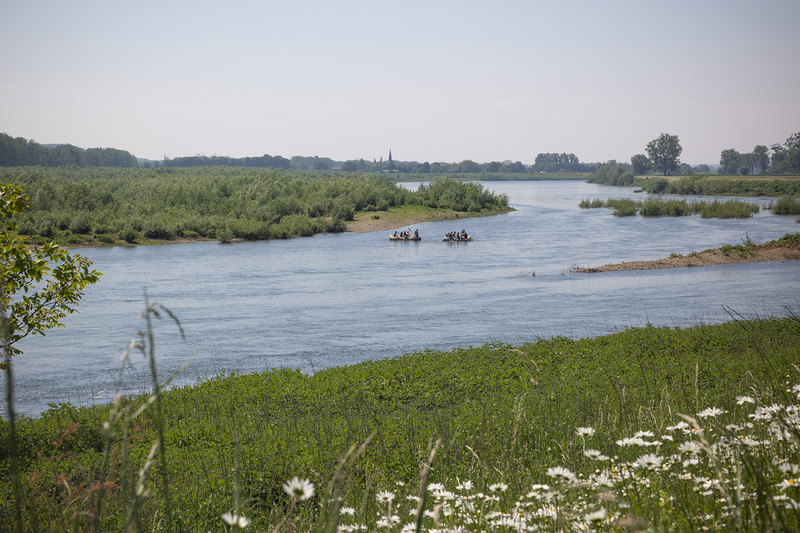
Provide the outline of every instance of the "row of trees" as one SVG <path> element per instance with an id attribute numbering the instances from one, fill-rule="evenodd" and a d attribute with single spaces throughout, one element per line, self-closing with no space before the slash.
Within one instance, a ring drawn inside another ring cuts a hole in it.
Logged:
<path id="1" fill-rule="evenodd" d="M 4 167 L 17 166 L 43 166 L 48 167 L 71 166 L 85 167 L 92 166 L 115 167 L 138 167 L 139 163 L 136 158 L 127 151 L 110 148 L 97 148 L 83 149 L 72 145 L 66 144 L 50 147 L 38 143 L 32 140 L 27 140 L 21 137 L 14 138 L 4 133 L 0 133 L 0 166 Z"/>
<path id="2" fill-rule="evenodd" d="M 283 168 L 288 169 L 292 166 L 289 160 L 281 156 L 271 156 L 266 154 L 259 157 L 234 158 L 223 156 L 210 156 L 212 157 L 198 155 L 189 157 L 181 157 L 172 159 L 166 158 L 158 164 L 159 166 L 180 168 L 214 166 L 252 167 L 259 168 Z M 145 168 L 149 165 L 144 164 Z"/>
<path id="3" fill-rule="evenodd" d="M 539 153 L 533 166 L 526 166 L 520 161 L 513 161 L 509 160 L 480 163 L 468 159 L 457 163 L 436 162 L 432 163 L 428 162 L 366 161 L 363 159 L 346 161 L 341 167 L 342 171 L 357 172 L 395 172 L 399 173 L 440 174 L 520 173 L 533 172 L 593 172 L 597 166 L 580 163 L 578 157 L 571 153 Z"/>
<path id="4" fill-rule="evenodd" d="M 800 174 L 800 131 L 790 136 L 783 145 L 775 144 L 770 148 L 764 145 L 758 145 L 749 153 L 743 154 L 734 149 L 726 149 L 722 151 L 718 173 L 726 175 L 771 174 Z M 678 136 L 662 133 L 659 137 L 648 143 L 646 149 L 647 155 L 637 154 L 632 157 L 630 169 L 636 175 L 646 174 L 652 170 L 668 175 L 676 171 L 682 175 L 690 175 L 696 173 L 706 173 L 710 171 L 708 165 L 699 165 L 695 167 L 680 163 L 679 157 L 682 152 Z"/>
<path id="5" fill-rule="evenodd" d="M 743 154 L 732 148 L 723 150 L 721 154 L 719 173 L 730 175 L 739 174 L 743 175 L 752 174 L 800 174 L 800 131 L 790 136 L 783 145 L 776 143 L 769 148 L 764 145 L 756 145 L 751 152 Z"/>

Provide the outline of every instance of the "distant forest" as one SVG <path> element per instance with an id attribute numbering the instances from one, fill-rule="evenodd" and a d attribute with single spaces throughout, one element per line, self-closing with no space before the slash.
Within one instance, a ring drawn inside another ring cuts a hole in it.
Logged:
<path id="1" fill-rule="evenodd" d="M 127 151 L 110 148 L 96 148 L 84 149 L 68 144 L 64 144 L 53 147 L 42 145 L 33 140 L 29 141 L 21 137 L 14 138 L 2 132 L 0 136 L 0 166 L 6 167 L 29 166 L 57 167 L 64 166 L 77 166 L 82 168 L 91 166 L 100 167 L 140 167 L 137 159 Z"/>
<path id="2" fill-rule="evenodd" d="M 573 153 L 539 153 L 532 165 L 525 165 L 519 161 L 495 161 L 481 164 L 471 160 L 464 160 L 458 163 L 434 162 L 402 162 L 391 159 L 391 152 L 387 160 L 368 160 L 362 159 L 337 162 L 327 157 L 311 156 L 293 156 L 290 160 L 279 155 L 273 156 L 267 155 L 239 158 L 200 155 L 172 158 L 165 157 L 159 161 L 141 160 L 125 150 L 110 148 L 96 148 L 84 149 L 70 144 L 52 145 L 42 145 L 35 141 L 0 133 L 0 167 L 40 166 L 45 167 L 75 166 L 80 168 L 97 167 L 185 168 L 219 166 L 254 168 L 275 168 L 308 171 L 338 171 L 362 173 L 467 174 L 490 174 L 496 177 L 502 174 L 547 173 L 587 173 L 596 171 L 596 165 L 581 163 Z"/>

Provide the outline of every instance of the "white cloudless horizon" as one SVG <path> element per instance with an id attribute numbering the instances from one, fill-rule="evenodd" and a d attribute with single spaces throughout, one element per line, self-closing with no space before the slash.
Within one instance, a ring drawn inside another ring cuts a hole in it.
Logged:
<path id="1" fill-rule="evenodd" d="M 627 161 L 663 132 L 679 136 L 683 151 L 681 162 L 718 164 L 723 148 L 750 152 L 755 145 L 782 143 L 800 128 L 799 1 L 679 0 L 672 2 L 567 0 L 559 3 L 532 1 L 324 2 L 320 1 L 142 2 L 135 3 L 30 1 L 2 3 L 0 24 L 0 132 L 41 142 L 124 149 L 139 157 L 157 160 L 198 154 L 238 157 L 268 155 L 320 155 L 336 160 L 386 158 L 389 150 L 398 161 L 533 161 L 538 153 L 574 153 L 582 162 Z"/>

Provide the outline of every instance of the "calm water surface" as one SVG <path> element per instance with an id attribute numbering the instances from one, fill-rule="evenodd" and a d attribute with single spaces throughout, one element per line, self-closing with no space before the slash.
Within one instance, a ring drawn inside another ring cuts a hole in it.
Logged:
<path id="1" fill-rule="evenodd" d="M 297 367 L 306 372 L 426 349 L 448 349 L 497 341 L 515 343 L 559 335 L 576 338 L 606 334 L 631 325 L 683 326 L 727 320 L 723 305 L 746 315 L 785 315 L 787 307 L 796 312 L 800 303 L 800 262 L 757 263 L 690 268 L 588 274 L 570 274 L 571 266 L 597 266 L 613 262 L 656 259 L 742 241 L 746 233 L 756 241 L 770 240 L 800 229 L 793 217 L 771 215 L 768 210 L 746 220 L 702 219 L 698 216 L 674 218 L 612 217 L 610 209 L 578 209 L 581 198 L 634 196 L 629 189 L 571 182 L 491 182 L 488 189 L 508 194 L 515 212 L 498 216 L 419 224 L 421 243 L 390 243 L 387 232 L 331 234 L 293 240 L 220 244 L 215 242 L 129 248 L 80 249 L 103 275 L 99 284 L 87 288 L 79 313 L 66 318 L 65 327 L 20 343 L 25 355 L 15 358 L 17 411 L 35 417 L 51 403 L 69 401 L 79 406 L 108 400 L 117 390 L 120 356 L 136 326 L 135 320 L 143 305 L 143 293 L 173 311 L 185 329 L 186 341 L 168 320 L 159 321 L 155 346 L 164 376 L 202 344 L 204 348 L 183 375 L 182 383 L 228 371 L 253 372 L 279 367 Z M 129 393 L 146 388 L 146 362 L 138 355 L 121 379 L 121 389 Z M 477 240 L 468 244 L 440 242 L 445 232 L 464 229 Z"/>

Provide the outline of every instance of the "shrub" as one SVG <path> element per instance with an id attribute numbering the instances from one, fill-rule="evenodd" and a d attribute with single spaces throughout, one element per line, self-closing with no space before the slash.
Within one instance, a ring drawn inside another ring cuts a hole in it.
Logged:
<path id="1" fill-rule="evenodd" d="M 92 220 L 89 215 L 89 214 L 85 212 L 81 212 L 73 218 L 68 228 L 74 233 L 79 234 L 89 234 L 92 229 Z"/>
<path id="2" fill-rule="evenodd" d="M 47 219 L 45 220 L 41 220 L 37 225 L 37 233 L 43 237 L 52 238 L 56 233 L 56 224 L 51 220 Z"/>
<path id="3" fill-rule="evenodd" d="M 142 233 L 146 238 L 153 239 L 171 240 L 175 238 L 175 234 L 173 230 L 159 221 L 151 221 Z"/>
<path id="4" fill-rule="evenodd" d="M 131 228 L 127 228 L 119 233 L 119 237 L 123 240 L 129 243 L 135 243 L 139 235 L 137 231 Z"/>
<path id="5" fill-rule="evenodd" d="M 227 228 L 219 229 L 216 234 L 216 238 L 222 243 L 226 243 L 231 241 L 234 237 L 232 232 Z"/>
<path id="6" fill-rule="evenodd" d="M 789 215 L 795 215 L 800 214 L 800 201 L 797 200 L 789 196 L 784 196 L 778 200 L 772 208 L 772 214 Z"/>

